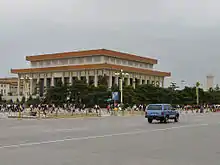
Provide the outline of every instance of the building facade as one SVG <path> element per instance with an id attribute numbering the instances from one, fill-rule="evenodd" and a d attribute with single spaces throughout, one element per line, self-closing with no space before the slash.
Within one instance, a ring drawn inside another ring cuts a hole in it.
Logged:
<path id="1" fill-rule="evenodd" d="M 210 74 L 211 75 L 207 75 L 206 78 L 206 90 L 210 90 L 209 89 L 214 87 L 214 76 Z"/>
<path id="2" fill-rule="evenodd" d="M 17 87 L 18 87 L 17 83 L 18 79 L 16 78 L 0 78 L 0 94 L 3 96 L 17 96 Z"/>
<path id="3" fill-rule="evenodd" d="M 51 54 L 31 56 L 27 56 L 26 60 L 30 62 L 30 68 L 22 69 L 12 69 L 11 72 L 18 75 L 18 87 L 17 85 L 18 94 L 22 94 L 26 96 L 33 95 L 38 95 L 42 96 L 46 89 L 52 86 L 56 86 L 59 81 L 70 84 L 76 79 L 85 80 L 89 84 L 94 84 L 94 86 L 98 86 L 98 82 L 101 76 L 107 76 L 109 89 L 114 84 L 118 85 L 119 81 L 119 76 L 115 73 L 122 71 L 127 74 L 123 78 L 124 83 L 127 85 L 131 85 L 135 88 L 136 84 L 151 84 L 163 87 L 164 83 L 164 77 L 172 75 L 168 72 L 163 72 L 154 70 L 154 65 L 157 64 L 157 60 L 155 59 L 144 57 L 126 53 L 103 49 L 96 50 L 91 50 L 71 52 Z M 24 84 L 22 89 L 21 84 Z"/>

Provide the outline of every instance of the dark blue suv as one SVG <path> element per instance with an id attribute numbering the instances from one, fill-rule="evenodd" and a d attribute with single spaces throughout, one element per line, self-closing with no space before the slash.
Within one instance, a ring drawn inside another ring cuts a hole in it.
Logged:
<path id="1" fill-rule="evenodd" d="M 146 107 L 145 114 L 145 118 L 148 118 L 148 122 L 151 123 L 152 123 L 153 120 L 157 120 L 161 122 L 162 124 L 162 122 L 167 123 L 169 119 L 173 119 L 176 122 L 180 121 L 179 120 L 179 112 L 172 108 L 173 107 L 169 104 L 150 104 Z"/>

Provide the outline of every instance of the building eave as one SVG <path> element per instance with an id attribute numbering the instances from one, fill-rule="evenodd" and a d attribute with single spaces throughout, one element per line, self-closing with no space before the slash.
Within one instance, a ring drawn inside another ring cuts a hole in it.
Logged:
<path id="1" fill-rule="evenodd" d="M 171 73 L 169 72 L 163 72 L 154 70 L 137 68 L 125 66 L 110 64 L 105 63 L 103 64 L 96 64 L 78 65 L 61 66 L 53 67 L 35 68 L 17 69 L 11 69 L 11 73 L 17 74 L 38 73 L 47 72 L 66 71 L 72 71 L 83 70 L 102 69 L 123 70 L 127 72 L 136 73 L 147 74 L 145 75 L 160 76 L 167 77 L 171 76 Z"/>
<path id="2" fill-rule="evenodd" d="M 138 56 L 134 54 L 127 53 L 110 50 L 104 49 L 98 49 L 94 50 L 88 50 L 82 51 L 68 52 L 60 53 L 48 54 L 32 56 L 26 56 L 26 60 L 31 62 L 38 61 L 46 60 L 59 59 L 75 57 L 83 57 L 97 55 L 102 55 L 106 56 L 113 57 L 130 60 L 136 61 L 153 64 L 157 64 L 158 61 L 155 59 L 147 57 L 139 56 Z"/>

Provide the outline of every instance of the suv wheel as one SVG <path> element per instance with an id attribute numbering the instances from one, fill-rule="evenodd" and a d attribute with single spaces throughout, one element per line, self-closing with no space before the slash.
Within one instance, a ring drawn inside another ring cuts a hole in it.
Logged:
<path id="1" fill-rule="evenodd" d="M 167 123 L 169 119 L 169 117 L 167 115 L 164 119 L 164 123 Z"/>
<path id="2" fill-rule="evenodd" d="M 176 122 L 180 121 L 179 120 L 179 116 L 176 116 L 174 120 Z"/>
<path id="3" fill-rule="evenodd" d="M 153 120 L 149 118 L 148 119 L 148 123 L 152 123 Z"/>

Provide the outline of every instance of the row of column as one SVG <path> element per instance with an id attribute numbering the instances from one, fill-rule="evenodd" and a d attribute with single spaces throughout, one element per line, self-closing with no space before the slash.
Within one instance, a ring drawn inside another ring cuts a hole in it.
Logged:
<path id="1" fill-rule="evenodd" d="M 27 83 L 23 83 L 23 93 L 27 93 L 29 90 L 29 94 L 32 95 L 34 90 L 33 90 L 36 86 L 36 84 L 39 84 L 41 79 L 39 76 L 37 79 L 29 78 L 29 85 L 27 88 L 26 84 Z M 117 86 L 118 84 L 119 76 L 113 76 L 113 71 L 112 73 L 111 71 L 108 77 L 108 87 L 111 88 L 112 86 L 113 81 L 113 77 L 114 77 L 114 82 Z M 128 76 L 129 77 L 125 77 L 124 80 L 126 84 L 127 85 L 131 85 L 131 79 L 132 79 L 132 85 L 135 89 L 136 82 L 136 78 L 131 78 Z M 141 79 L 138 79 L 140 85 L 143 84 L 148 84 L 154 82 L 149 80 L 140 78 Z M 98 75 L 97 72 L 94 76 L 94 86 L 98 87 Z M 50 86 L 54 86 L 55 81 L 56 80 L 54 79 L 58 77 L 51 76 L 53 77 L 50 77 Z M 18 96 L 21 92 L 21 81 L 19 78 L 18 81 Z M 90 84 L 89 83 L 89 75 L 87 71 L 85 76 L 86 78 L 86 83 Z M 42 79 L 44 79 L 44 87 L 47 87 L 47 78 L 46 76 Z M 70 74 L 69 77 L 69 84 L 72 84 L 73 77 Z M 62 83 L 65 83 L 65 77 L 64 74 L 61 78 Z M 164 80 L 162 79 L 161 81 L 157 80 L 160 82 L 160 86 L 164 87 L 163 86 Z M 81 77 L 79 73 L 78 73 L 76 78 L 79 79 L 81 79 Z M 154 79 L 154 81 L 156 85 L 156 81 Z M 24 81 L 26 82 L 26 80 L 22 80 Z M 144 83 L 143 81 L 144 79 Z"/>

